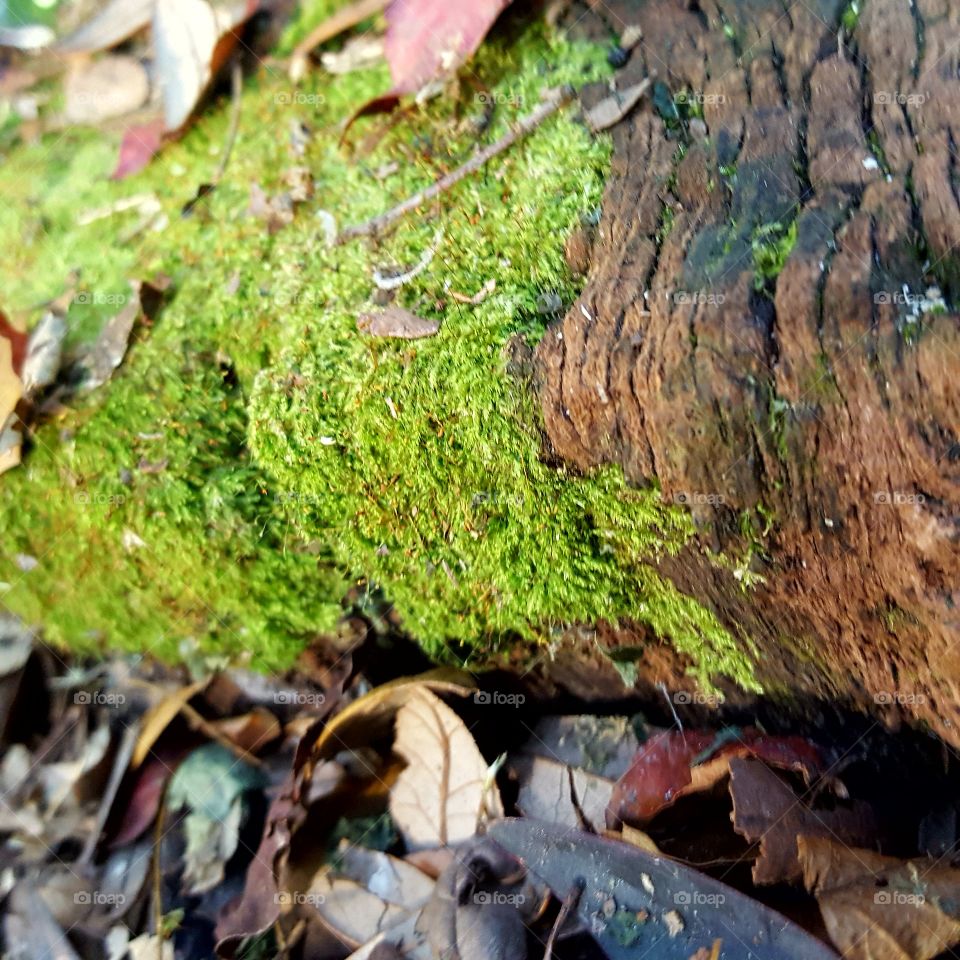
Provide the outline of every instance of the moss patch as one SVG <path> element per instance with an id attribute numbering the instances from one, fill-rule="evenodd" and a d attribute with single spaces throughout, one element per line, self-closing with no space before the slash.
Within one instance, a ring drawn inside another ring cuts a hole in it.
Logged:
<path id="1" fill-rule="evenodd" d="M 81 270 L 81 293 L 69 314 L 74 343 L 92 337 L 126 291 L 126 278 L 163 270 L 174 279 L 175 295 L 151 330 L 140 333 L 120 373 L 97 395 L 41 430 L 24 466 L 0 481 L 3 602 L 73 648 L 108 644 L 174 657 L 186 638 L 222 655 L 250 654 L 261 667 L 283 666 L 311 634 L 332 628 L 350 584 L 379 586 L 415 637 L 435 656 L 483 657 L 508 639 L 549 641 L 554 625 L 628 617 L 644 621 L 694 659 L 700 678 L 723 674 L 753 686 L 750 656 L 707 611 L 657 576 L 649 562 L 682 546 L 693 533 L 688 517 L 650 491 L 629 488 L 617 469 L 580 477 L 544 462 L 538 409 L 521 361 L 558 308 L 577 294 L 562 257 L 564 239 L 578 218 L 598 206 L 610 145 L 589 137 L 570 115 L 559 116 L 379 243 L 326 247 L 320 208 L 344 224 L 378 213 L 455 166 L 537 102 L 541 88 L 605 75 L 605 49 L 546 40 L 536 27 L 485 45 L 458 97 L 446 96 L 390 125 L 372 152 L 351 160 L 337 144 L 337 122 L 388 84 L 384 69 L 323 80 L 294 93 L 276 72 L 264 72 L 246 82 L 241 133 L 225 182 L 185 220 L 178 210 L 215 166 L 225 137 L 227 106 L 216 106 L 147 173 L 123 185 L 105 182 L 116 146 L 75 131 L 11 153 L 1 172 L 0 248 L 16 279 L 4 296 L 26 318 L 32 305 L 61 293 L 68 270 Z M 357 333 L 355 319 L 377 295 L 372 273 L 415 264 L 434 242 L 437 252 L 427 268 L 398 292 L 397 303 L 443 322 L 438 337 L 414 343 L 372 342 Z M 251 180 L 270 193 L 283 190 L 283 172 L 305 162 L 316 178 L 316 197 L 273 237 L 246 213 Z M 166 229 L 118 244 L 137 216 L 126 212 L 78 227 L 77 213 L 144 191 L 156 194 L 170 219 Z M 302 161 L 291 158 L 286 132 L 297 121 L 317 131 Z M 479 305 L 458 302 L 453 293 L 472 295 L 492 279 L 497 288 Z"/>

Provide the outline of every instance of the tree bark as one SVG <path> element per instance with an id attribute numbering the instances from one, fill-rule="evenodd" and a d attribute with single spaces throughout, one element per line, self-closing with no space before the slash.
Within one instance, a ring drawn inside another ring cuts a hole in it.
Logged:
<path id="1" fill-rule="evenodd" d="M 548 436 L 558 455 L 582 468 L 619 462 L 632 482 L 659 482 L 664 497 L 689 506 L 697 524 L 699 542 L 661 567 L 680 588 L 702 600 L 760 653 L 760 677 L 776 687 L 855 702 L 925 724 L 960 746 L 960 485 L 960 328 L 948 305 L 960 295 L 960 7 L 948 0 L 867 0 L 852 31 L 853 10 L 834 0 L 690 0 L 613 1 L 570 8 L 567 23 L 609 37 L 637 25 L 644 35 L 616 82 L 623 88 L 650 73 L 703 109 L 703 119 L 671 130 L 648 101 L 614 129 L 614 158 L 584 291 L 565 318 L 548 331 L 537 352 L 538 381 Z M 781 269 L 763 269 L 773 241 L 789 245 L 796 237 Z M 719 552 L 737 560 L 725 568 L 716 561 Z"/>

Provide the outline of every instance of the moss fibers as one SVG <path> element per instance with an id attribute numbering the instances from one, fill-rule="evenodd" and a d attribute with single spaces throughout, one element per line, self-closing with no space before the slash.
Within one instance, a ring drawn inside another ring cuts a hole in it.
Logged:
<path id="1" fill-rule="evenodd" d="M 89 340 L 113 312 L 129 278 L 169 273 L 173 295 L 150 329 L 140 329 L 122 367 L 108 385 L 39 430 L 23 466 L 0 479 L 0 599 L 60 644 L 84 648 L 107 645 L 176 657 L 185 639 L 221 656 L 249 656 L 259 667 L 283 667 L 310 636 L 333 628 L 348 588 L 359 583 L 379 587 L 411 634 L 435 657 L 479 660 L 513 639 L 546 642 L 567 623 L 641 619 L 691 657 L 702 680 L 722 674 L 753 687 L 750 652 L 709 613 L 656 574 L 650 563 L 679 549 L 694 534 L 688 517 L 651 490 L 631 488 L 615 468 L 580 476 L 546 461 L 536 396 L 529 382 L 529 353 L 557 309 L 578 293 L 563 261 L 563 241 L 579 218 L 599 205 L 610 142 L 589 137 L 572 112 L 555 118 L 377 243 L 326 244 L 324 210 L 342 226 L 379 213 L 458 165 L 534 106 L 543 88 L 606 76 L 605 48 L 546 39 L 539 28 L 518 25 L 487 43 L 456 90 L 385 124 L 361 120 L 352 138 L 379 130 L 376 144 L 352 155 L 338 144 L 340 120 L 389 83 L 384 68 L 332 78 L 315 74 L 296 92 L 269 68 L 245 81 L 240 136 L 223 183 L 185 219 L 179 210 L 217 165 L 230 107 L 218 102 L 144 174 L 119 184 L 106 181 L 116 144 L 77 130 L 11 151 L 0 169 L 0 249 L 15 278 L 4 292 L 8 313 L 29 323 L 36 304 L 62 293 L 68 272 L 78 270 L 80 295 L 70 307 L 71 344 Z M 397 291 L 395 303 L 442 322 L 438 336 L 420 341 L 374 341 L 357 332 L 356 317 L 384 297 L 372 279 L 419 263 L 434 248 L 427 267 Z M 273 234 L 247 212 L 252 180 L 272 196 L 285 190 L 284 173 L 299 163 L 313 172 L 315 192 L 286 227 Z M 120 240 L 138 221 L 134 210 L 79 223 L 78 215 L 134 194 L 155 194 L 168 218 L 165 228 Z M 302 123 L 314 130 L 305 157 L 293 157 L 287 131 Z M 482 303 L 463 302 L 487 286 Z"/>

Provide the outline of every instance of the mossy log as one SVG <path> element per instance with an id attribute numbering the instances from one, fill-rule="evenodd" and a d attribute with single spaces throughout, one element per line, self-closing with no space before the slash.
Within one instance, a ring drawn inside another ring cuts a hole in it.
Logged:
<path id="1" fill-rule="evenodd" d="M 585 471 L 614 462 L 637 485 L 656 478 L 666 499 L 690 506 L 699 532 L 682 552 L 659 563 L 663 575 L 757 645 L 760 682 L 800 693 L 861 703 L 876 714 L 901 714 L 960 744 L 960 524 L 960 327 L 951 307 L 960 293 L 960 187 L 957 146 L 960 129 L 960 8 L 947 0 L 840 2 L 612 1 L 573 7 L 568 15 L 579 31 L 605 38 L 636 26 L 643 35 L 618 81 L 624 87 L 655 70 L 668 95 L 615 128 L 613 160 L 585 289 L 561 322 L 547 332 L 536 354 L 546 429 L 556 454 Z M 745 561 L 727 570 L 707 558 L 718 551 Z"/>

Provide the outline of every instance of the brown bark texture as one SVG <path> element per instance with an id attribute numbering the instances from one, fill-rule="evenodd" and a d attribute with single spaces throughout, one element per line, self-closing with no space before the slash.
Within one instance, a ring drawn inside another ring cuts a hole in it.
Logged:
<path id="1" fill-rule="evenodd" d="M 616 462 L 635 483 L 659 483 L 665 497 L 690 506 L 698 526 L 698 543 L 661 567 L 678 586 L 713 608 L 728 627 L 758 645 L 761 677 L 784 689 L 851 701 L 925 725 L 960 746 L 960 440 L 960 317 L 950 309 L 960 296 L 960 7 L 951 0 L 862 0 L 859 14 L 843 0 L 650 0 L 574 4 L 565 14 L 570 29 L 613 38 L 636 26 L 643 35 L 615 82 L 623 88 L 656 71 L 659 92 L 613 129 L 614 159 L 592 250 L 585 256 L 581 237 L 569 245 L 577 261 L 590 265 L 582 296 L 545 336 L 535 357 L 546 428 L 556 454 L 583 469 Z M 686 121 L 664 122 L 665 92 L 686 105 Z M 716 564 L 717 552 L 744 562 L 739 572 Z M 790 253 L 771 268 L 768 258 L 776 245 Z"/>

